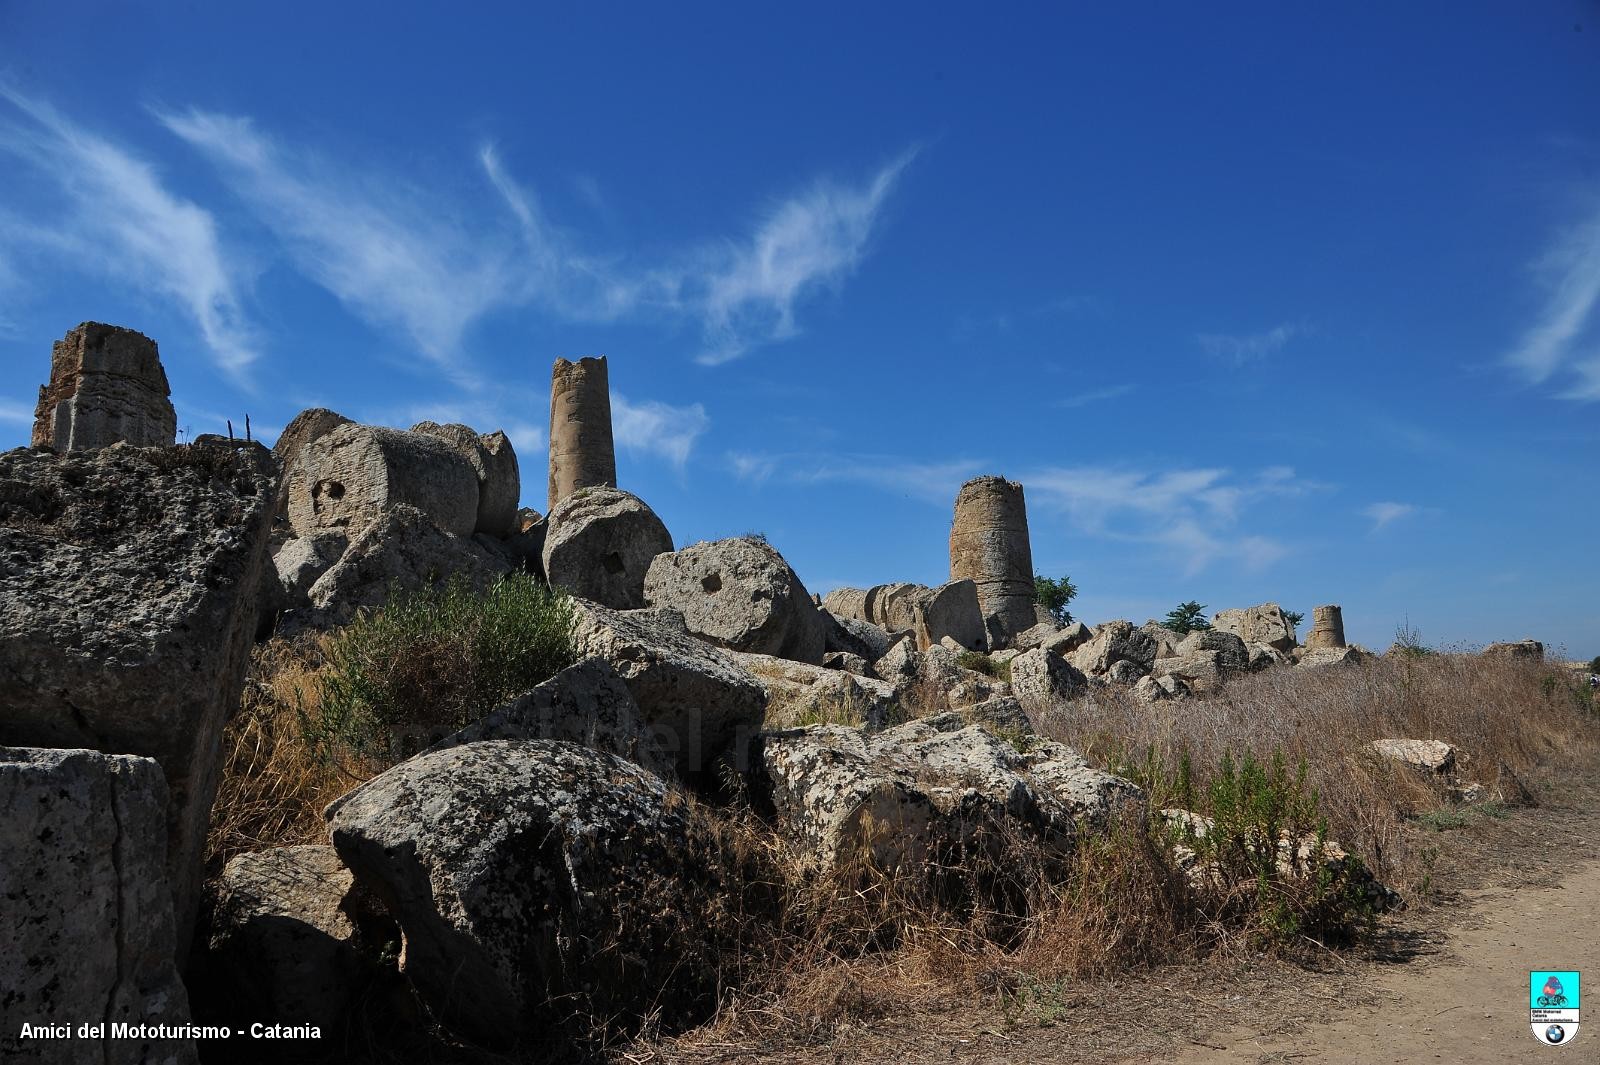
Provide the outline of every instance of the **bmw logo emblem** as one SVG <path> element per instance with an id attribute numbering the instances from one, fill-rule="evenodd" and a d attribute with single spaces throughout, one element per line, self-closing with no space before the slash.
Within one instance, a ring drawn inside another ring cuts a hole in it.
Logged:
<path id="1" fill-rule="evenodd" d="M 1564 1028 L 1558 1024 L 1550 1024 L 1545 1031 L 1545 1037 L 1548 1043 L 1553 1044 L 1560 1044 L 1564 1039 L 1566 1034 Z"/>

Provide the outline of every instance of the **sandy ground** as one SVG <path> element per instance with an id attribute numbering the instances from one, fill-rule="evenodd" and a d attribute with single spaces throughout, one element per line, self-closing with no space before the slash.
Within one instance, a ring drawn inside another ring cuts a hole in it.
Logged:
<path id="1" fill-rule="evenodd" d="M 1362 984 L 1379 998 L 1379 1004 L 1286 1034 L 1269 1034 L 1283 1023 L 1279 1015 L 1204 1038 L 1211 1046 L 1159 1059 L 1179 1065 L 1251 1065 L 1302 1060 L 1360 1065 L 1436 1061 L 1481 1065 L 1522 1062 L 1600 1061 L 1600 1009 L 1574 1042 L 1559 1048 L 1541 1046 L 1531 1034 L 1527 1004 L 1528 971 L 1535 968 L 1584 969 L 1600 978 L 1600 863 L 1589 863 L 1563 876 L 1557 886 L 1483 892 L 1470 899 L 1460 930 L 1450 932 L 1446 952 L 1436 960 L 1377 973 Z"/>

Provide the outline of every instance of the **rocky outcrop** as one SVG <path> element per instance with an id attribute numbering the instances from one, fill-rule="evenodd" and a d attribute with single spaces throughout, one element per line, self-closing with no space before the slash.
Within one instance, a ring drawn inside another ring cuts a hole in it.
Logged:
<path id="1" fill-rule="evenodd" d="M 1115 620 L 1097 626 L 1092 637 L 1069 653 L 1068 659 L 1075 668 L 1087 675 L 1101 675 L 1107 673 L 1115 663 L 1126 661 L 1136 664 L 1142 674 L 1150 671 L 1158 652 L 1156 642 L 1147 633 L 1124 620 Z"/>
<path id="2" fill-rule="evenodd" d="M 272 449 L 286 480 L 297 463 L 304 448 L 309 444 L 343 425 L 352 424 L 350 419 L 326 408 L 311 408 L 302 411 L 291 420 L 275 442 Z"/>
<path id="3" fill-rule="evenodd" d="M 1458 753 L 1455 747 L 1442 741 L 1398 738 L 1386 738 L 1373 741 L 1369 747 L 1379 758 L 1404 764 L 1425 774 L 1448 778 L 1454 774 L 1458 760 Z"/>
<path id="4" fill-rule="evenodd" d="M 197 903 L 203 845 L 219 776 L 223 724 L 239 702 L 254 631 L 274 500 L 275 464 L 255 451 L 182 447 L 145 449 L 118 447 L 60 455 L 23 449 L 0 454 L 0 708 L 0 745 L 91 749 L 148 756 L 160 763 L 170 792 L 168 831 L 180 948 L 186 943 Z"/>
<path id="5" fill-rule="evenodd" d="M 825 653 L 836 652 L 858 655 L 870 663 L 881 657 L 902 634 L 892 634 L 871 623 L 837 615 L 824 608 L 821 614 L 824 631 Z"/>
<path id="6" fill-rule="evenodd" d="M 85 321 L 54 344 L 49 384 L 41 387 L 32 432 L 32 445 L 61 453 L 107 447 L 120 441 L 138 447 L 165 447 L 175 444 L 177 416 L 169 399 L 170 390 L 155 341 L 131 329 Z"/>
<path id="7" fill-rule="evenodd" d="M 1246 644 L 1263 644 L 1284 653 L 1290 651 L 1296 643 L 1294 627 L 1277 603 L 1266 603 L 1248 608 L 1217 611 L 1212 618 L 1212 629 L 1237 635 Z"/>
<path id="8" fill-rule="evenodd" d="M 478 500 L 474 531 L 499 539 L 507 538 L 515 531 L 521 491 L 519 466 L 515 452 L 508 438 L 500 431 L 481 435 L 468 426 L 456 423 L 441 425 L 428 420 L 412 426 L 411 432 L 432 436 L 448 444 L 470 464 L 478 481 Z"/>
<path id="9" fill-rule="evenodd" d="M 584 357 L 575 363 L 565 359 L 556 359 L 552 371 L 549 447 L 548 508 L 552 513 L 559 503 L 583 487 L 615 487 L 617 482 L 606 357 Z"/>
<path id="10" fill-rule="evenodd" d="M 280 601 L 287 610 L 309 605 L 310 590 L 319 578 L 341 558 L 350 545 L 348 539 L 341 531 L 287 539 L 272 554 L 272 563 L 281 590 Z"/>
<path id="11" fill-rule="evenodd" d="M 1341 607 L 1337 605 L 1322 605 L 1313 608 L 1313 626 L 1305 641 L 1305 647 L 1309 650 L 1322 650 L 1342 648 L 1346 646 Z"/>
<path id="12" fill-rule="evenodd" d="M 1204 652 L 1216 652 L 1217 667 L 1223 677 L 1236 675 L 1247 671 L 1249 667 L 1249 654 L 1243 640 L 1229 632 L 1210 629 L 1191 632 L 1180 641 L 1177 651 L 1180 656 Z"/>
<path id="13" fill-rule="evenodd" d="M 182 1025 L 190 1020 L 187 994 L 175 968 L 176 943 L 171 886 L 167 878 L 167 791 L 159 766 L 148 758 L 76 750 L 0 748 L 0 944 L 0 1060 L 75 1065 L 90 1060 L 118 1065 L 183 1064 L 198 1061 L 191 1039 L 22 1039 L 21 1025 L 107 1023 Z"/>
<path id="14" fill-rule="evenodd" d="M 580 488 L 562 500 L 547 516 L 542 562 L 548 582 L 575 595 L 618 609 L 632 609 L 645 606 L 644 583 L 654 557 L 673 551 L 671 535 L 656 514 L 639 497 L 612 487 Z"/>
<path id="15" fill-rule="evenodd" d="M 1151 638 L 1155 645 L 1155 658 L 1169 657 L 1177 653 L 1177 646 L 1181 641 L 1182 635 L 1155 620 L 1148 620 L 1139 630 Z"/>
<path id="16" fill-rule="evenodd" d="M 708 948 L 706 914 L 715 906 L 705 859 L 708 844 L 692 828 L 687 803 L 669 793 L 661 780 L 623 759 L 561 741 L 503 740 L 473 743 L 426 753 L 380 775 L 329 806 L 327 814 L 332 842 L 358 881 L 381 899 L 404 933 L 403 970 L 429 1008 L 444 1024 L 483 1043 L 502 1046 L 528 1038 L 556 1044 L 574 1016 L 614 1018 L 625 1030 L 656 1009 L 667 1024 L 711 1005 L 716 985 L 715 952 Z"/>
<path id="17" fill-rule="evenodd" d="M 478 476 L 471 463 L 455 447 L 433 435 L 350 423 L 340 425 L 303 445 L 298 462 L 286 472 L 288 520 L 298 536 L 339 530 L 350 536 L 399 506 L 408 505 L 424 514 L 443 531 L 468 538 L 477 526 L 479 502 Z"/>
<path id="18" fill-rule="evenodd" d="M 379 950 L 393 926 L 370 899 L 361 898 L 351 875 L 330 845 L 307 845 L 274 848 L 233 858 L 217 880 L 206 969 L 207 992 L 222 1010 L 248 1010 L 247 1017 L 267 1024 L 316 1025 L 326 1039 L 333 1038 L 347 1020 L 351 1006 L 371 978 L 373 966 L 369 958 Z"/>
<path id="19" fill-rule="evenodd" d="M 579 599 L 575 605 L 574 646 L 580 657 L 599 657 L 610 663 L 627 685 L 639 707 L 642 717 L 681 776 L 709 771 L 720 756 L 732 754 L 737 765 L 750 738 L 761 728 L 766 700 L 765 688 L 726 651 L 687 634 L 681 615 L 665 610 L 619 611 Z"/>
<path id="20" fill-rule="evenodd" d="M 894 686 L 883 681 L 846 672 L 765 655 L 732 652 L 735 658 L 764 688 L 768 701 L 763 726 L 768 729 L 792 727 L 808 723 L 857 724 L 878 730 L 898 722 L 903 717 Z"/>
<path id="21" fill-rule="evenodd" d="M 1088 681 L 1084 674 L 1064 659 L 1040 646 L 1010 659 L 1010 682 L 1013 695 L 1031 719 L 1036 722 L 1053 709 L 1058 709 L 1066 702 L 1086 688 Z"/>
<path id="22" fill-rule="evenodd" d="M 443 586 L 454 578 L 481 592 L 510 570 L 507 563 L 468 539 L 443 532 L 425 513 L 403 503 L 378 515 L 354 537 L 341 557 L 316 580 L 307 594 L 310 604 L 326 621 L 341 624 L 349 621 L 359 609 L 382 607 L 392 590 L 411 591 Z"/>
<path id="23" fill-rule="evenodd" d="M 437 743 L 435 749 L 488 740 L 527 739 L 558 740 L 570 742 L 635 762 L 656 775 L 668 776 L 675 770 L 642 718 L 642 714 L 627 685 L 609 662 L 600 658 L 587 658 L 569 667 L 476 722 Z"/>
<path id="24" fill-rule="evenodd" d="M 1066 852 L 1074 845 L 1079 825 L 1103 826 L 1121 804 L 1142 804 L 1142 792 L 1126 781 L 1094 769 L 1068 747 L 1045 741 L 1030 744 L 1026 754 L 980 725 L 961 726 L 959 715 L 943 715 L 874 733 L 848 727 L 823 725 L 764 734 L 760 739 L 753 787 L 773 806 L 780 831 L 818 868 L 831 869 L 859 861 L 883 873 L 918 872 L 922 863 L 972 841 L 978 831 L 1001 824 Z"/>
<path id="25" fill-rule="evenodd" d="M 1526 639 L 1516 642 L 1507 642 L 1491 643 L 1483 649 L 1482 654 L 1490 656 L 1496 656 L 1540 662 L 1544 660 L 1545 650 L 1542 642 L 1532 639 Z"/>
<path id="26" fill-rule="evenodd" d="M 951 580 L 974 580 L 983 611 L 991 649 L 1008 646 L 1011 638 L 1036 624 L 1034 576 L 1023 486 L 993 475 L 967 481 L 958 492 L 950 538 Z"/>
<path id="27" fill-rule="evenodd" d="M 1307 649 L 1297 660 L 1298 668 L 1307 669 L 1360 664 L 1372 656 L 1356 647 L 1341 646 L 1321 649 Z"/>
<path id="28" fill-rule="evenodd" d="M 1247 667 L 1251 673 L 1274 667 L 1292 665 L 1292 660 L 1289 655 L 1273 647 L 1262 644 L 1249 644 L 1247 648 Z"/>
<path id="29" fill-rule="evenodd" d="M 752 537 L 698 543 L 679 551 L 659 554 L 650 562 L 643 585 L 646 603 L 679 611 L 692 634 L 729 649 L 820 665 L 827 641 L 824 619 L 800 580 L 780 554 L 766 542 Z"/>

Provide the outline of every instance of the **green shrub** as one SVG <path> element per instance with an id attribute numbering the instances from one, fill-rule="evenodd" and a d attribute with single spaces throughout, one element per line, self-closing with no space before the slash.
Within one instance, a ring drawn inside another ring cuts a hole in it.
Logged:
<path id="1" fill-rule="evenodd" d="M 957 663 L 963 668 L 980 673 L 993 678 L 1008 682 L 1010 678 L 1010 660 L 997 661 L 984 652 L 966 651 L 957 655 Z"/>
<path id="2" fill-rule="evenodd" d="M 510 574 L 481 594 L 456 579 L 442 587 L 408 594 L 394 590 L 384 608 L 362 615 L 328 640 L 316 698 L 303 726 L 324 757 L 388 765 L 400 761 L 552 676 L 575 661 L 571 632 L 574 616 L 570 598 L 552 591 L 529 574 Z"/>
<path id="3" fill-rule="evenodd" d="M 1408 623 L 1403 623 L 1396 626 L 1393 650 L 1400 654 L 1415 658 L 1426 657 L 1434 655 L 1435 651 L 1423 643 L 1419 630 Z"/>
<path id="4" fill-rule="evenodd" d="M 1202 631 L 1211 629 L 1211 624 L 1204 614 L 1205 606 L 1195 601 L 1186 601 L 1170 611 L 1162 623 L 1169 629 L 1183 635 L 1196 631 Z"/>
<path id="5" fill-rule="evenodd" d="M 1597 656 L 1591 660 L 1588 666 L 1589 672 L 1595 674 L 1600 674 L 1600 656 Z"/>
<path id="6" fill-rule="evenodd" d="M 1073 617 L 1066 607 L 1076 595 L 1078 590 L 1067 575 L 1055 580 L 1036 574 L 1034 581 L 1035 601 L 1046 609 L 1059 624 L 1067 625 L 1072 623 Z"/>

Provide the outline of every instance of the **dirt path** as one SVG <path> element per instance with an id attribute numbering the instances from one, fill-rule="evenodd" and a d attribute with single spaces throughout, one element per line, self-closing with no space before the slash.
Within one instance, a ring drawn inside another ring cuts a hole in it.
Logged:
<path id="1" fill-rule="evenodd" d="M 1384 1004 L 1300 1027 L 1282 1015 L 1203 1038 L 1211 1047 L 1161 1059 L 1179 1065 L 1252 1065 L 1305 1060 L 1357 1065 L 1437 1061 L 1482 1065 L 1522 1062 L 1600 1061 L 1600 1011 L 1570 1048 L 1541 1047 L 1532 1037 L 1528 1023 L 1527 982 L 1529 969 L 1541 967 L 1587 970 L 1600 978 L 1600 863 L 1590 862 L 1564 876 L 1556 887 L 1485 891 L 1475 898 L 1455 928 L 1441 958 L 1378 972 L 1365 984 Z M 1284 1032 L 1285 1022 L 1299 1031 Z"/>

